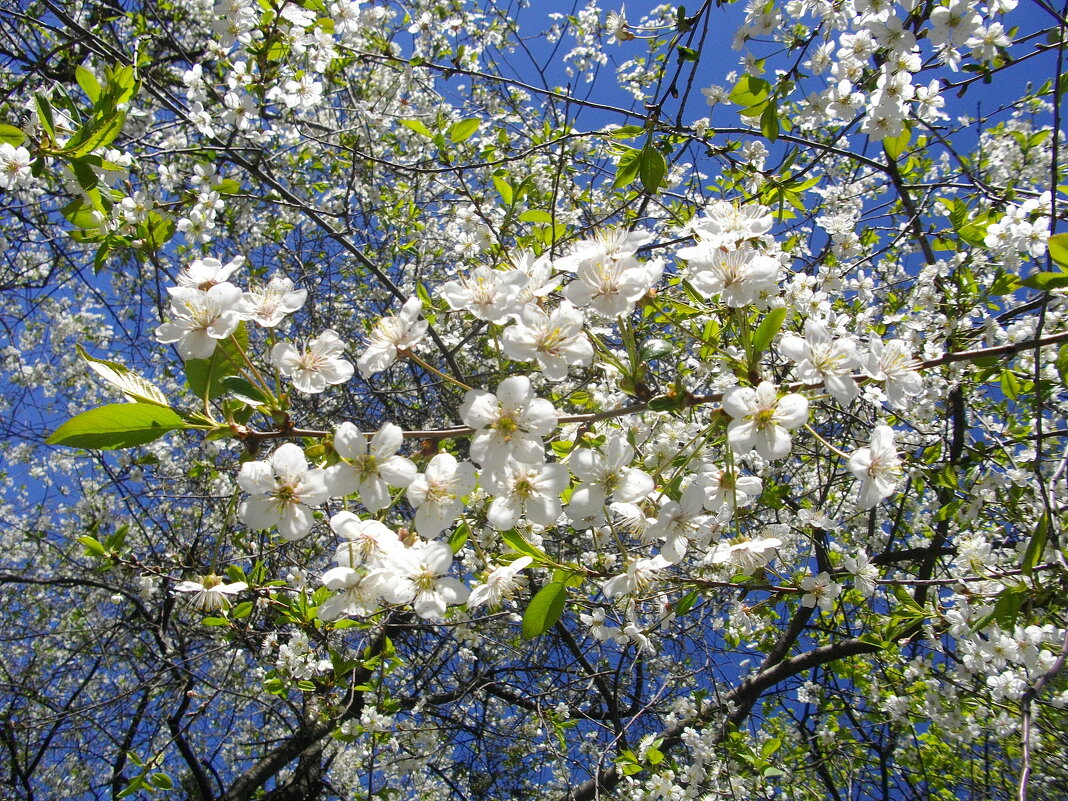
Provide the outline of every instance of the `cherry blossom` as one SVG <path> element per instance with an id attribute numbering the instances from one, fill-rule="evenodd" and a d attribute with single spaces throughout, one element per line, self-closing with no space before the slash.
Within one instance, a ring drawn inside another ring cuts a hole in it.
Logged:
<path id="1" fill-rule="evenodd" d="M 282 375 L 291 379 L 295 388 L 309 394 L 322 393 L 328 386 L 344 383 L 350 379 L 354 372 L 353 365 L 341 357 L 347 347 L 333 330 L 327 329 L 317 337 L 311 340 L 302 352 L 288 342 L 276 344 L 271 352 L 271 361 Z"/>
<path id="2" fill-rule="evenodd" d="M 754 448 L 761 457 L 769 460 L 783 458 L 791 451 L 791 438 L 789 431 L 802 425 L 808 420 L 808 403 L 805 397 L 796 393 L 788 394 L 780 398 L 774 385 L 766 381 L 760 383 L 755 389 L 746 387 L 734 387 L 725 394 L 722 407 L 733 419 L 728 428 L 728 440 L 735 453 L 744 454 Z"/>
<path id="3" fill-rule="evenodd" d="M 609 497 L 618 502 L 628 503 L 642 499 L 654 489 L 653 479 L 643 470 L 629 466 L 633 459 L 634 450 L 621 433 L 612 432 L 599 452 L 585 447 L 577 449 L 569 462 L 570 470 L 581 482 L 572 494 L 566 511 L 569 518 L 578 525 L 586 525 L 604 518 L 604 507 Z"/>
<path id="4" fill-rule="evenodd" d="M 344 616 L 349 617 L 368 617 L 378 610 L 382 589 L 383 579 L 381 575 L 361 573 L 347 566 L 340 566 L 328 570 L 322 577 L 322 583 L 328 589 L 339 594 L 328 599 L 319 606 L 317 613 L 319 618 L 324 621 L 332 621 Z"/>
<path id="5" fill-rule="evenodd" d="M 729 307 L 738 308 L 755 304 L 762 294 L 774 290 L 777 285 L 779 264 L 777 260 L 744 246 L 734 250 L 725 250 L 704 241 L 693 246 L 680 249 L 677 253 L 678 258 L 687 259 L 689 279 L 697 291 L 710 297 L 717 296 Z"/>
<path id="6" fill-rule="evenodd" d="M 313 522 L 312 508 L 324 503 L 328 497 L 323 471 L 317 468 L 309 468 L 303 450 L 295 443 L 285 443 L 277 448 L 268 460 L 247 462 L 243 464 L 237 478 L 239 486 L 251 495 L 239 507 L 239 517 L 252 529 L 278 528 L 280 534 L 287 540 L 295 540 L 309 534 Z"/>
<path id="7" fill-rule="evenodd" d="M 383 599 L 392 603 L 405 604 L 411 603 L 416 614 L 423 619 L 440 619 L 444 617 L 447 606 L 461 604 L 468 600 L 470 592 L 466 586 L 457 579 L 443 575 L 450 569 L 453 559 L 452 551 L 447 544 L 439 541 L 421 541 L 409 548 L 391 552 L 382 572 L 373 573 L 381 583 Z"/>
<path id="8" fill-rule="evenodd" d="M 439 453 L 430 460 L 423 473 L 417 474 L 407 489 L 407 499 L 416 508 L 415 529 L 424 537 L 434 537 L 451 524 L 464 508 L 462 497 L 470 493 L 475 487 L 475 470 L 471 464 L 458 462 L 455 457 L 447 453 Z"/>
<path id="9" fill-rule="evenodd" d="M 241 290 L 229 283 L 219 283 L 205 291 L 192 287 L 171 288 L 170 313 L 172 318 L 158 327 L 155 332 L 156 341 L 165 344 L 175 344 L 180 356 L 184 359 L 206 359 L 214 353 L 218 341 L 227 338 L 232 335 L 241 321 L 241 314 L 236 305 L 241 297 Z"/>
<path id="10" fill-rule="evenodd" d="M 188 595 L 190 604 L 203 612 L 210 612 L 229 608 L 231 597 L 247 589 L 249 585 L 245 582 L 224 583 L 218 575 L 210 574 L 202 577 L 199 581 L 186 580 L 177 583 L 174 588 L 176 592 Z"/>
<path id="11" fill-rule="evenodd" d="M 483 266 L 475 269 L 468 275 L 454 281 L 446 282 L 441 288 L 440 293 L 453 308 L 467 311 L 477 318 L 501 325 L 519 310 L 519 295 L 529 281 L 527 274 L 519 270 L 496 270 Z"/>
<path id="12" fill-rule="evenodd" d="M 535 398 L 530 380 L 525 376 L 513 376 L 500 383 L 496 395 L 478 390 L 468 390 L 459 411 L 464 423 L 475 429 L 470 450 L 472 461 L 491 471 L 502 469 L 509 456 L 525 464 L 536 464 L 544 461 L 544 446 L 542 438 L 552 433 L 556 426 L 557 416 L 550 400 Z"/>
<path id="13" fill-rule="evenodd" d="M 569 365 L 589 365 L 593 357 L 593 346 L 583 332 L 583 315 L 565 299 L 558 308 L 548 313 L 532 303 L 524 306 L 518 316 L 516 324 L 506 329 L 502 338 L 503 350 L 508 357 L 520 361 L 536 361 L 539 367 L 547 378 L 557 380 L 567 378 Z"/>
<path id="14" fill-rule="evenodd" d="M 242 299 L 237 308 L 246 319 L 251 320 L 264 327 L 273 328 L 279 325 L 287 316 L 299 310 L 307 300 L 307 290 L 294 288 L 294 284 L 289 278 L 281 276 L 273 276 L 264 287 L 253 288 L 243 293 Z"/>
<path id="15" fill-rule="evenodd" d="M 388 507 L 391 501 L 388 487 L 407 488 L 415 477 L 417 469 L 412 460 L 396 454 L 404 442 L 402 428 L 387 422 L 369 439 L 351 423 L 343 422 L 334 432 L 334 448 L 342 461 L 326 469 L 325 478 L 331 494 L 343 496 L 358 492 L 363 505 L 372 513 Z"/>
<path id="16" fill-rule="evenodd" d="M 861 482 L 858 506 L 862 509 L 870 509 L 886 498 L 892 495 L 900 478 L 902 466 L 894 444 L 894 430 L 888 426 L 880 425 L 873 432 L 870 447 L 860 448 L 849 458 L 849 469 Z"/>
<path id="17" fill-rule="evenodd" d="M 361 375 L 364 379 L 385 370 L 404 354 L 414 348 L 426 334 L 429 325 L 426 321 L 418 319 L 422 311 L 423 303 L 418 298 L 412 297 L 405 302 L 397 315 L 384 317 L 376 325 L 368 336 L 368 346 L 358 359 L 357 364 Z"/>
<path id="18" fill-rule="evenodd" d="M 528 465 L 510 459 L 503 470 L 490 473 L 483 473 L 482 482 L 485 488 L 496 496 L 487 512 L 488 523 L 498 529 L 505 530 L 514 527 L 519 519 L 525 516 L 529 521 L 540 525 L 549 526 L 555 523 L 561 512 L 560 493 L 567 487 L 570 477 L 567 467 L 562 464 L 550 464 Z"/>
<path id="19" fill-rule="evenodd" d="M 797 376 L 800 381 L 807 383 L 821 382 L 830 394 L 844 405 L 848 405 L 859 393 L 859 388 L 851 373 L 860 366 L 860 360 L 856 352 L 856 343 L 845 337 L 833 339 L 826 324 L 810 318 L 805 324 L 805 338 L 790 334 L 783 336 L 779 346 L 783 354 L 793 361 L 798 363 Z"/>
<path id="20" fill-rule="evenodd" d="M 516 559 L 508 564 L 495 567 L 489 574 L 484 582 L 476 586 L 472 589 L 467 601 L 468 608 L 473 609 L 482 605 L 488 605 L 491 610 L 499 608 L 505 600 L 512 596 L 519 588 L 521 584 L 519 573 L 534 561 L 529 555 Z"/>

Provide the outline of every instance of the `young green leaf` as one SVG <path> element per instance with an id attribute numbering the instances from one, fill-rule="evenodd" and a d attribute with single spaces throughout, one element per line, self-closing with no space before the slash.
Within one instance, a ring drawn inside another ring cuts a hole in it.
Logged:
<path id="1" fill-rule="evenodd" d="M 566 585 L 560 582 L 552 582 L 544 587 L 535 595 L 523 616 L 522 625 L 522 637 L 529 639 L 536 637 L 544 633 L 558 621 L 563 613 L 567 594 Z"/>
<path id="2" fill-rule="evenodd" d="M 448 135 L 452 142 L 457 144 L 467 140 L 478 130 L 480 122 L 477 118 L 468 118 L 455 123 L 448 129 Z"/>
<path id="3" fill-rule="evenodd" d="M 134 402 L 140 402 L 165 407 L 171 407 L 162 391 L 130 369 L 119 363 L 98 359 L 89 355 L 80 344 L 76 344 L 76 349 L 78 353 L 91 369 L 107 382 L 119 389 L 127 398 Z"/>
<path id="4" fill-rule="evenodd" d="M 99 99 L 102 90 L 100 84 L 94 74 L 86 68 L 82 66 L 77 66 L 75 72 L 75 77 L 78 84 L 91 102 L 96 103 Z"/>
<path id="5" fill-rule="evenodd" d="M 104 406 L 79 414 L 62 425 L 45 441 L 50 444 L 79 448 L 106 449 L 126 448 L 144 444 L 159 438 L 172 431 L 187 427 L 185 421 L 172 409 L 145 403 L 125 403 Z"/>
<path id="6" fill-rule="evenodd" d="M 16 147 L 22 145 L 26 140 L 26 134 L 20 129 L 14 126 L 6 124 L 0 124 L 0 143 L 6 143 Z"/>
<path id="7" fill-rule="evenodd" d="M 778 307 L 771 310 L 764 318 L 758 326 L 751 339 L 751 344 L 756 358 L 766 351 L 781 329 L 786 317 L 787 312 L 784 307 Z"/>
<path id="8" fill-rule="evenodd" d="M 664 179 L 667 171 L 667 165 L 664 156 L 650 143 L 646 144 L 640 152 L 638 167 L 640 180 L 645 191 L 654 195 L 664 183 Z"/>

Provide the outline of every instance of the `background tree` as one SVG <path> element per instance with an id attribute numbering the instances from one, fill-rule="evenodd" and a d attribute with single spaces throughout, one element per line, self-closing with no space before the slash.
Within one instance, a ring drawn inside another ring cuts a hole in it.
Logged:
<path id="1" fill-rule="evenodd" d="M 43 2 L 0 12 L 4 88 L 0 142 L 5 427 L 4 639 L 0 725 L 8 784 L 16 798 L 118 798 L 168 791 L 189 799 L 418 798 L 1060 798 L 1065 781 L 1064 470 L 1067 249 L 1059 235 L 1064 12 L 1042 3 L 885 3 L 658 6 L 638 20 L 591 3 L 539 9 L 463 2 Z"/>

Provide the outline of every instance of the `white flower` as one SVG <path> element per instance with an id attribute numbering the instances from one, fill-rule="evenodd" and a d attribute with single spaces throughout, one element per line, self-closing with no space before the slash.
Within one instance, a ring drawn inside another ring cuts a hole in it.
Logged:
<path id="1" fill-rule="evenodd" d="M 271 362 L 283 375 L 291 379 L 295 388 L 304 393 L 314 394 L 323 392 L 327 386 L 344 383 L 352 377 L 354 370 L 351 363 L 341 358 L 346 346 L 333 330 L 327 329 L 318 337 L 310 341 L 302 353 L 289 342 L 277 343 L 271 351 Z"/>
<path id="2" fill-rule="evenodd" d="M 762 293 L 771 291 L 777 287 L 779 264 L 774 258 L 761 254 L 746 246 L 733 250 L 726 250 L 706 242 L 700 242 L 693 246 L 680 249 L 676 255 L 688 261 L 689 281 L 697 291 L 711 297 L 718 295 L 723 303 L 733 308 L 738 308 L 756 303 Z"/>
<path id="3" fill-rule="evenodd" d="M 567 300 L 549 314 L 532 302 L 523 307 L 515 324 L 504 331 L 502 339 L 503 350 L 509 358 L 519 361 L 536 360 L 546 377 L 553 380 L 560 380 L 567 377 L 568 366 L 572 364 L 588 366 L 593 359 L 593 347 L 583 332 L 583 315 Z"/>
<path id="4" fill-rule="evenodd" d="M 875 591 L 878 574 L 877 566 L 871 564 L 869 555 L 863 549 L 857 552 L 856 557 L 844 557 L 843 566 L 854 578 L 854 587 L 866 598 L 871 596 Z"/>
<path id="5" fill-rule="evenodd" d="M 497 530 L 506 530 L 514 527 L 521 516 L 538 525 L 551 526 L 561 514 L 560 495 L 569 483 L 570 475 L 566 466 L 561 464 L 527 465 L 510 459 L 503 471 L 482 474 L 483 487 L 496 496 L 487 512 L 487 521 Z"/>
<path id="6" fill-rule="evenodd" d="M 407 491 L 408 501 L 417 508 L 415 523 L 416 530 L 424 537 L 434 537 L 452 523 L 464 507 L 462 497 L 472 491 L 475 485 L 475 469 L 470 463 L 458 463 L 453 455 L 446 453 L 439 453 L 432 458 L 426 467 L 424 473 L 416 475 Z"/>
<path id="7" fill-rule="evenodd" d="M 533 559 L 527 555 L 513 561 L 509 564 L 496 567 L 487 577 L 485 582 L 475 587 L 471 592 L 467 602 L 468 609 L 473 609 L 486 603 L 492 609 L 496 609 L 518 589 L 520 585 L 519 572 L 532 563 Z"/>
<path id="8" fill-rule="evenodd" d="M 604 595 L 609 598 L 637 593 L 649 587 L 656 578 L 659 571 L 671 565 L 663 556 L 659 555 L 651 558 L 641 558 L 633 560 L 628 563 L 626 572 L 616 576 L 606 582 L 603 588 Z"/>
<path id="9" fill-rule="evenodd" d="M 388 368 L 404 353 L 411 350 L 422 340 L 428 329 L 428 323 L 418 319 L 423 307 L 423 302 L 414 296 L 406 301 L 398 315 L 383 317 L 368 336 L 369 345 L 357 361 L 361 376 L 365 379 Z"/>
<path id="10" fill-rule="evenodd" d="M 477 318 L 500 325 L 519 309 L 518 296 L 529 280 L 527 274 L 519 270 L 496 270 L 483 266 L 477 268 L 468 275 L 457 280 L 446 282 L 439 291 L 453 309 L 468 311 Z"/>
<path id="11" fill-rule="evenodd" d="M 625 13 L 625 7 L 621 7 L 619 12 L 610 11 L 606 13 L 605 28 L 605 32 L 611 42 L 620 43 L 634 39 L 635 35 L 629 28 Z"/>
<path id="12" fill-rule="evenodd" d="M 701 242 L 717 248 L 733 249 L 738 245 L 748 240 L 758 239 L 770 231 L 772 224 L 772 217 L 767 207 L 759 204 L 749 204 L 740 207 L 736 204 L 728 201 L 714 201 L 705 208 L 702 215 L 691 220 L 684 230 L 690 230 Z"/>
<path id="13" fill-rule="evenodd" d="M 209 358 L 214 352 L 217 341 L 228 337 L 237 329 L 242 317 L 235 307 L 241 296 L 241 290 L 228 282 L 212 286 L 206 291 L 191 287 L 171 288 L 170 312 L 173 317 L 158 327 L 155 332 L 156 341 L 165 344 L 175 343 L 181 357 L 185 360 Z"/>
<path id="14" fill-rule="evenodd" d="M 709 561 L 713 564 L 728 564 L 747 575 L 751 575 L 758 569 L 764 566 L 774 555 L 774 550 L 783 544 L 780 538 L 772 537 L 767 537 L 756 539 L 742 537 L 729 541 L 718 543 L 709 555 Z"/>
<path id="15" fill-rule="evenodd" d="M 822 382 L 827 391 L 843 405 L 848 405 L 859 393 L 859 388 L 850 371 L 860 366 L 855 343 L 847 338 L 832 339 L 829 329 L 824 323 L 810 319 L 805 324 L 805 338 L 791 334 L 783 335 L 780 345 L 781 352 L 798 365 L 798 380 L 807 383 Z"/>
<path id="16" fill-rule="evenodd" d="M 574 270 L 577 278 L 564 289 L 565 298 L 578 307 L 589 306 L 604 317 L 614 318 L 626 314 L 659 280 L 663 271 L 663 262 L 657 259 L 641 264 L 636 257 L 637 248 L 649 241 L 649 234 L 615 230 L 598 233 L 594 239 L 581 241 L 569 256 L 559 259 L 555 266 L 560 270 Z"/>
<path id="17" fill-rule="evenodd" d="M 384 573 L 379 573 L 382 577 L 382 597 L 389 602 L 402 604 L 411 603 L 416 614 L 423 619 L 439 619 L 443 617 L 447 606 L 465 603 L 469 596 L 469 589 L 455 578 L 441 576 L 451 568 L 453 554 L 448 544 L 438 541 L 422 541 L 408 548 L 391 553 Z"/>
<path id="18" fill-rule="evenodd" d="M 328 589 L 340 593 L 328 599 L 318 608 L 318 617 L 325 621 L 332 621 L 344 616 L 368 617 L 378 611 L 378 603 L 381 597 L 383 578 L 379 573 L 363 574 L 349 567 L 341 566 L 327 571 L 322 577 L 322 582 Z"/>
<path id="19" fill-rule="evenodd" d="M 351 512 L 343 510 L 334 514 L 330 521 L 331 529 L 346 540 L 336 548 L 335 560 L 340 566 L 356 568 L 362 565 L 376 566 L 389 553 L 403 547 L 397 534 L 381 522 L 373 519 L 362 519 Z"/>
<path id="20" fill-rule="evenodd" d="M 568 517 L 575 523 L 586 527 L 604 519 L 604 507 L 609 495 L 614 501 L 626 503 L 640 500 L 654 489 L 653 478 L 640 469 L 629 467 L 635 453 L 621 432 L 611 433 L 599 452 L 583 447 L 574 452 L 570 462 L 571 471 L 582 482 L 572 494 L 567 510 Z"/>
<path id="21" fill-rule="evenodd" d="M 293 282 L 287 277 L 275 276 L 264 286 L 246 291 L 238 305 L 238 309 L 246 319 L 252 320 L 264 327 L 273 328 L 283 321 L 286 315 L 294 313 L 303 306 L 307 298 L 307 289 L 295 290 Z"/>
<path id="22" fill-rule="evenodd" d="M 530 379 L 525 376 L 514 376 L 501 381 L 496 395 L 478 390 L 469 390 L 459 410 L 465 424 L 476 430 L 469 447 L 472 461 L 491 471 L 502 469 L 509 456 L 526 464 L 544 463 L 544 446 L 542 438 L 552 433 L 556 426 L 557 416 L 551 401 L 534 397 Z"/>
<path id="23" fill-rule="evenodd" d="M 870 447 L 858 449 L 849 459 L 849 469 L 862 482 L 858 502 L 859 509 L 870 509 L 894 492 L 901 473 L 901 464 L 894 445 L 894 433 L 892 428 L 882 425 L 876 427 L 872 435 Z"/>
<path id="24" fill-rule="evenodd" d="M 536 257 L 531 251 L 523 249 L 510 255 L 509 260 L 514 269 L 527 275 L 528 280 L 516 299 L 519 305 L 537 303 L 557 289 L 562 280 L 559 276 L 553 277 L 553 264 L 546 253 Z"/>
<path id="25" fill-rule="evenodd" d="M 748 506 L 762 491 L 762 480 L 754 476 L 740 476 L 736 468 L 721 469 L 714 465 L 709 464 L 702 467 L 697 482 L 705 492 L 704 507 L 710 511 L 717 512 L 724 507 L 733 514 L 734 510 Z"/>
<path id="26" fill-rule="evenodd" d="M 606 620 L 605 611 L 603 608 L 598 607 L 593 610 L 592 614 L 580 613 L 579 617 L 581 623 L 589 628 L 591 636 L 599 642 L 612 641 L 620 639 L 623 636 L 620 630 L 616 627 L 606 625 L 605 618 Z"/>
<path id="27" fill-rule="evenodd" d="M 179 287 L 191 287 L 206 291 L 215 285 L 227 282 L 230 278 L 245 262 L 245 258 L 239 255 L 224 265 L 219 259 L 209 257 L 195 260 L 177 275 L 176 282 Z"/>
<path id="28" fill-rule="evenodd" d="M 231 605 L 229 596 L 233 596 L 247 589 L 248 585 L 244 582 L 224 583 L 220 577 L 212 573 L 203 577 L 198 581 L 181 581 L 175 587 L 176 592 L 189 594 L 189 603 L 204 612 L 208 612 L 227 608 Z"/>
<path id="29" fill-rule="evenodd" d="M 885 391 L 892 407 L 904 409 L 908 404 L 908 398 L 923 393 L 923 379 L 916 370 L 910 347 L 901 339 L 892 339 L 884 344 L 880 338 L 874 337 L 870 343 L 870 354 L 864 366 L 865 371 L 869 377 L 879 381 L 885 381 Z"/>
<path id="30" fill-rule="evenodd" d="M 841 592 L 841 585 L 834 582 L 826 571 L 822 571 L 816 576 L 807 575 L 801 581 L 801 589 L 805 591 L 801 601 L 802 606 L 810 608 L 817 606 L 824 611 L 831 611 L 834 605 L 834 601 Z"/>
<path id="31" fill-rule="evenodd" d="M 32 160 L 29 151 L 24 147 L 15 147 L 6 141 L 0 144 L 0 188 L 10 190 L 29 185 L 33 179 L 31 171 Z"/>
<path id="32" fill-rule="evenodd" d="M 250 528 L 259 530 L 277 526 L 281 535 L 288 540 L 298 539 L 309 533 L 313 520 L 311 508 L 324 503 L 329 497 L 325 484 L 322 470 L 309 468 L 302 449 L 294 443 L 286 443 L 277 448 L 268 461 L 255 461 L 243 463 L 237 479 L 242 489 L 252 495 L 240 505 L 239 516 Z"/>
<path id="33" fill-rule="evenodd" d="M 705 490 L 694 482 L 683 492 L 679 501 L 668 501 L 662 506 L 656 519 L 646 530 L 643 539 L 660 539 L 665 541 L 661 551 L 664 558 L 671 564 L 678 563 L 685 554 L 690 543 L 694 542 L 702 546 L 706 544 L 711 535 L 712 517 L 703 513 Z"/>
<path id="34" fill-rule="evenodd" d="M 733 419 L 728 428 L 728 440 L 735 453 L 744 454 L 754 448 L 762 458 L 770 460 L 781 458 L 787 455 L 791 448 L 791 438 L 788 431 L 804 424 L 808 417 L 808 402 L 804 396 L 794 393 L 779 398 L 775 386 L 767 381 L 759 383 L 758 388 L 734 387 L 727 391 L 723 400 L 723 408 Z"/>
<path id="35" fill-rule="evenodd" d="M 369 512 L 376 512 L 389 506 L 391 501 L 388 487 L 407 488 L 415 477 L 418 469 L 410 459 L 396 454 L 403 444 L 403 431 L 399 426 L 387 422 L 368 442 L 368 436 L 360 432 L 352 423 L 344 422 L 334 432 L 334 448 L 343 461 L 326 469 L 326 481 L 332 495 L 345 496 L 358 491 L 362 503 Z"/>

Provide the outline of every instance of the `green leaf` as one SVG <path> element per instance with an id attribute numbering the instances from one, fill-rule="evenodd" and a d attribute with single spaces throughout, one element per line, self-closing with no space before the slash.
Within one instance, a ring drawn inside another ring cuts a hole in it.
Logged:
<path id="1" fill-rule="evenodd" d="M 765 138 L 772 142 L 776 142 L 780 130 L 777 103 L 773 101 L 766 103 L 760 116 L 760 129 Z"/>
<path id="2" fill-rule="evenodd" d="M 448 128 L 448 135 L 452 142 L 457 144 L 467 140 L 477 131 L 480 125 L 480 120 L 476 118 L 468 118 L 455 123 Z"/>
<path id="3" fill-rule="evenodd" d="M 1055 366 L 1057 370 L 1062 382 L 1068 384 L 1068 343 L 1060 346 L 1055 362 Z"/>
<path id="4" fill-rule="evenodd" d="M 70 223 L 83 231 L 94 231 L 102 227 L 102 216 L 83 197 L 77 197 L 60 209 L 61 213 Z M 83 232 L 69 232 L 76 241 L 80 241 L 77 237 Z"/>
<path id="5" fill-rule="evenodd" d="M 1051 258 L 1057 265 L 1063 269 L 1068 270 L 1068 233 L 1054 234 L 1048 238 L 1048 247 Z"/>
<path id="6" fill-rule="evenodd" d="M 889 137 L 882 140 L 884 150 L 889 159 L 896 162 L 909 144 L 911 137 L 911 129 L 905 125 L 901 134 L 896 137 Z"/>
<path id="7" fill-rule="evenodd" d="M 20 129 L 14 126 L 5 124 L 0 124 L 0 143 L 6 143 L 16 147 L 21 146 L 26 140 L 26 134 Z"/>
<path id="8" fill-rule="evenodd" d="M 638 161 L 638 169 L 640 180 L 645 191 L 654 195 L 663 184 L 667 169 L 666 161 L 662 153 L 649 142 L 641 149 Z"/>
<path id="9" fill-rule="evenodd" d="M 419 134 L 428 138 L 433 139 L 434 135 L 423 122 L 415 119 L 411 119 L 407 120 L 400 120 L 400 123 L 411 130 Z"/>
<path id="10" fill-rule="evenodd" d="M 535 595 L 523 616 L 522 623 L 522 636 L 528 640 L 544 633 L 558 621 L 563 613 L 567 594 L 566 585 L 560 582 L 552 582 L 544 587 Z"/>
<path id="11" fill-rule="evenodd" d="M 544 210 L 536 209 L 531 209 L 519 214 L 519 221 L 538 223 L 552 223 L 553 219 L 552 215 Z"/>
<path id="12" fill-rule="evenodd" d="M 162 391 L 130 369 L 119 363 L 98 359 L 89 355 L 80 344 L 76 344 L 76 349 L 78 353 L 91 369 L 107 382 L 116 387 L 132 401 L 146 403 L 169 408 L 170 405 Z"/>
<path id="13" fill-rule="evenodd" d="M 96 103 L 101 95 L 101 87 L 95 75 L 86 68 L 82 66 L 78 66 L 75 71 L 76 81 L 91 102 Z"/>
<path id="14" fill-rule="evenodd" d="M 505 205 L 512 206 L 514 199 L 514 192 L 510 183 L 503 177 L 494 176 L 493 179 L 494 186 L 501 197 Z"/>
<path id="15" fill-rule="evenodd" d="M 470 533 L 470 528 L 467 523 L 460 523 L 450 536 L 448 542 L 454 556 L 461 549 L 469 537 Z"/>
<path id="16" fill-rule="evenodd" d="M 266 404 L 268 399 L 259 388 L 243 377 L 232 375 L 221 379 L 220 385 L 223 389 L 238 399 L 250 405 L 255 406 Z"/>
<path id="17" fill-rule="evenodd" d="M 753 352 L 751 361 L 755 362 L 768 348 L 781 329 L 787 314 L 785 307 L 778 307 L 771 310 L 763 319 L 753 334 L 751 341 Z"/>
<path id="18" fill-rule="evenodd" d="M 158 789 L 163 790 L 169 790 L 173 788 L 173 782 L 169 776 L 165 773 L 159 772 L 151 774 L 149 777 L 152 785 Z"/>
<path id="19" fill-rule="evenodd" d="M 964 499 L 956 499 L 946 504 L 939 509 L 933 517 L 933 522 L 940 522 L 952 519 L 962 507 L 964 504 Z"/>
<path id="20" fill-rule="evenodd" d="M 1021 282 L 1022 285 L 1043 292 L 1068 287 L 1068 273 L 1052 272 L 1038 272 L 1029 277 Z"/>
<path id="21" fill-rule="evenodd" d="M 700 597 L 699 591 L 695 588 L 690 591 L 677 602 L 675 606 L 675 613 L 678 617 L 684 615 L 690 611 L 696 603 Z"/>
<path id="22" fill-rule="evenodd" d="M 753 75 L 745 74 L 738 81 L 730 92 L 729 100 L 745 109 L 749 109 L 759 106 L 765 102 L 771 93 L 771 86 L 769 82 Z"/>
<path id="23" fill-rule="evenodd" d="M 240 182 L 232 178 L 225 178 L 213 188 L 222 195 L 233 195 L 238 194 L 241 190 L 241 186 Z"/>
<path id="24" fill-rule="evenodd" d="M 213 399 L 228 392 L 222 380 L 239 372 L 239 366 L 245 362 L 231 339 L 219 341 L 212 356 L 207 359 L 194 359 L 185 362 L 185 368 L 187 383 L 193 393 L 199 398 Z M 242 349 L 247 348 L 248 342 L 247 330 L 243 321 L 232 335 L 240 345 Z"/>
<path id="25" fill-rule="evenodd" d="M 537 562 L 544 564 L 551 564 L 552 562 L 544 552 L 527 541 L 516 529 L 511 529 L 502 533 L 502 539 L 515 551 L 523 555 L 529 556 Z"/>
<path id="26" fill-rule="evenodd" d="M 659 412 L 675 412 L 679 410 L 680 400 L 678 397 L 665 395 L 661 395 L 653 398 L 648 402 L 647 406 L 650 411 Z"/>
<path id="27" fill-rule="evenodd" d="M 86 535 L 77 537 L 76 540 L 85 547 L 87 555 L 95 557 L 102 557 L 106 555 L 106 549 L 100 542 L 91 536 Z"/>
<path id="28" fill-rule="evenodd" d="M 1019 397 L 1022 390 L 1022 386 L 1020 381 L 1013 371 L 1009 370 L 1004 370 L 1001 375 L 1000 380 L 1000 386 L 1004 395 L 1011 400 L 1015 400 Z"/>
<path id="29" fill-rule="evenodd" d="M 108 405 L 84 412 L 67 421 L 45 441 L 50 444 L 79 448 L 110 449 L 126 448 L 144 444 L 155 440 L 174 430 L 186 428 L 184 420 L 172 409 L 145 403 L 125 403 Z"/>
<path id="30" fill-rule="evenodd" d="M 125 121 L 125 114 L 119 111 L 101 120 L 85 124 L 65 146 L 64 152 L 76 157 L 88 155 L 96 149 L 106 147 L 112 143 L 120 134 Z"/>
<path id="31" fill-rule="evenodd" d="M 109 69 L 107 77 L 107 83 L 101 103 L 114 107 L 131 99 L 136 92 L 138 84 L 134 68 L 130 66 L 120 66 Z"/>
<path id="32" fill-rule="evenodd" d="M 1032 575 L 1035 566 L 1043 554 L 1045 549 L 1047 538 L 1047 518 L 1043 515 L 1039 520 L 1034 533 L 1029 542 L 1023 557 L 1021 566 L 1022 572 L 1026 575 Z"/>
<path id="33" fill-rule="evenodd" d="M 612 185 L 612 189 L 617 189 L 624 188 L 634 181 L 639 175 L 641 151 L 633 148 L 627 148 L 619 158 L 616 170 L 616 175 Z"/>
<path id="34" fill-rule="evenodd" d="M 53 109 L 49 100 L 42 92 L 36 92 L 34 96 L 40 124 L 43 130 L 53 144 L 56 142 L 56 136 Z"/>

